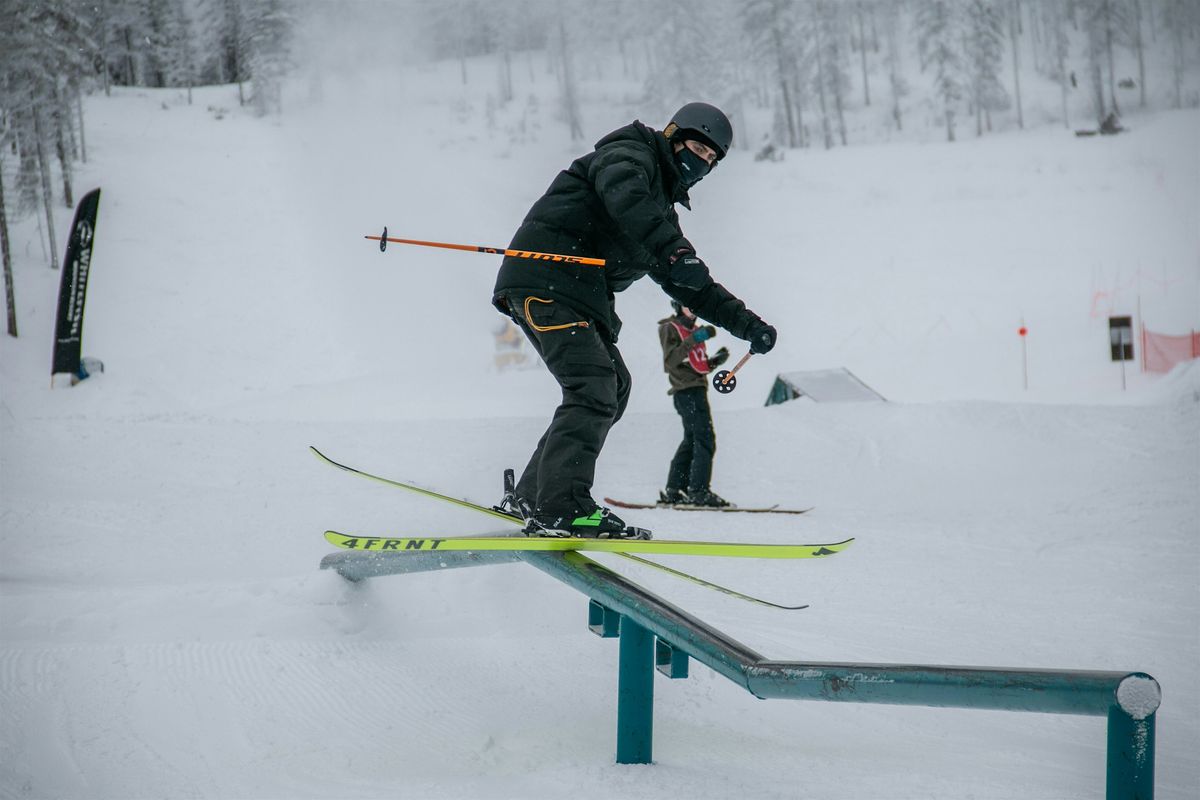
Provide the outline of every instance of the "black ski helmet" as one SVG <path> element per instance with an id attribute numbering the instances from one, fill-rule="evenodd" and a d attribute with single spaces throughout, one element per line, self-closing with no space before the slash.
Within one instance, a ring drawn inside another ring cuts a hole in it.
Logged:
<path id="1" fill-rule="evenodd" d="M 732 126 L 727 116 L 719 109 L 709 104 L 701 102 L 692 102 L 681 107 L 672 117 L 664 132 L 668 139 L 682 141 L 689 138 L 697 139 L 711 147 L 717 152 L 717 160 L 723 159 L 732 144 L 733 136 Z"/>

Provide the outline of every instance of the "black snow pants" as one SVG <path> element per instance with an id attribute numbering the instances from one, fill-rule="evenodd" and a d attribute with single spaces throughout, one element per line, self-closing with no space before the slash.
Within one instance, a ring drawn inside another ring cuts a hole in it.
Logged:
<path id="1" fill-rule="evenodd" d="M 716 449 L 715 433 L 707 393 L 707 385 L 679 390 L 673 395 L 674 405 L 682 421 L 684 433 L 683 438 L 671 462 L 666 490 L 695 491 L 710 488 L 714 457 Z"/>
<path id="2" fill-rule="evenodd" d="M 507 300 L 512 317 L 518 323 L 562 389 L 562 400 L 516 485 L 517 496 L 534 505 L 539 514 L 589 514 L 598 507 L 591 494 L 597 460 L 612 425 L 624 414 L 631 385 L 631 377 L 618 350 L 605 334 L 581 314 L 561 302 L 538 297 L 510 296 Z"/>

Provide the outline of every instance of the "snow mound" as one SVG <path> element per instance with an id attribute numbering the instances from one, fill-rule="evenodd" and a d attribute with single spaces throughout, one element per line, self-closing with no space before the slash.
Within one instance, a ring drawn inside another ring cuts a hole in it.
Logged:
<path id="1" fill-rule="evenodd" d="M 1169 373 L 1145 387 L 1130 398 L 1136 403 L 1148 405 L 1163 405 L 1172 406 L 1183 412 L 1200 407 L 1200 358 L 1177 364 Z"/>

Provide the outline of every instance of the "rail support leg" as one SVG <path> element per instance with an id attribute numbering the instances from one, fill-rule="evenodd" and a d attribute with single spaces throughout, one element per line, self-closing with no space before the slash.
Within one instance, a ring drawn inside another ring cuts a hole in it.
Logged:
<path id="1" fill-rule="evenodd" d="M 1118 705 L 1112 705 L 1108 715 L 1108 736 L 1106 796 L 1107 800 L 1153 800 L 1154 791 L 1155 717 L 1153 712 L 1141 720 L 1130 715 Z"/>
<path id="2" fill-rule="evenodd" d="M 617 747 L 616 762 L 622 764 L 647 764 L 652 762 L 653 714 L 653 681 L 655 668 L 654 635 L 627 616 L 622 616 L 620 620 L 619 643 L 619 674 L 617 724 Z"/>

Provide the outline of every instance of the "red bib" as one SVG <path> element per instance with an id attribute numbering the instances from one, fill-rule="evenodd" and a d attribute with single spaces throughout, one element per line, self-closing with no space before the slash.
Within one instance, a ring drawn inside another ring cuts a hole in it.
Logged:
<path id="1" fill-rule="evenodd" d="M 691 347 L 688 351 L 688 358 L 689 364 L 695 372 L 702 375 L 707 374 L 710 370 L 707 357 L 706 346 L 704 342 L 700 342 Z M 692 334 L 694 329 L 688 328 L 672 319 L 670 323 L 674 326 L 682 341 Z"/>

